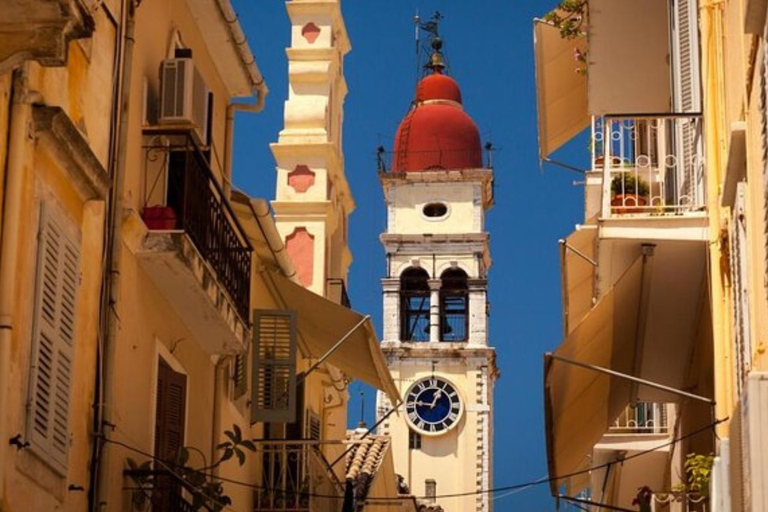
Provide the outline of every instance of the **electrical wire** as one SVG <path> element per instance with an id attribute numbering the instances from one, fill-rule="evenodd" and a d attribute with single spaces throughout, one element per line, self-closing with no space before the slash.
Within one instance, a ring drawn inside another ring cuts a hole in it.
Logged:
<path id="1" fill-rule="evenodd" d="M 660 449 L 677 444 L 685 440 L 712 429 L 719 424 L 728 421 L 727 417 L 713 422 L 689 433 L 653 447 L 613 461 L 563 475 L 551 476 L 541 479 L 484 490 L 439 495 L 435 496 L 412 496 L 417 499 L 441 499 L 471 496 L 509 491 L 520 491 L 543 484 L 566 479 L 585 474 L 615 464 L 620 463 L 653 453 Z M 241 486 L 252 489 L 275 493 L 282 493 L 287 495 L 298 494 L 304 496 L 317 498 L 338 499 L 339 495 L 330 495 L 271 488 L 220 476 L 204 471 L 192 470 L 197 473 L 210 479 Z M 104 442 L 114 444 L 159 462 L 164 465 L 164 463 L 153 455 L 124 443 L 112 439 L 104 438 Z M 404 497 L 369 497 L 366 502 L 385 502 L 400 501 Z M 563 500 L 566 496 L 558 496 Z"/>

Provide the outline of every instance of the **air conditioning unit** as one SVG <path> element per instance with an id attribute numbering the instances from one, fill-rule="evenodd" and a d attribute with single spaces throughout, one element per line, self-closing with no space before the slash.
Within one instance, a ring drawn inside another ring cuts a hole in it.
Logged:
<path id="1" fill-rule="evenodd" d="M 161 69 L 161 99 L 159 124 L 187 125 L 193 128 L 193 132 L 201 145 L 208 145 L 209 90 L 200 73 L 195 67 L 192 58 L 174 58 L 164 60 Z"/>

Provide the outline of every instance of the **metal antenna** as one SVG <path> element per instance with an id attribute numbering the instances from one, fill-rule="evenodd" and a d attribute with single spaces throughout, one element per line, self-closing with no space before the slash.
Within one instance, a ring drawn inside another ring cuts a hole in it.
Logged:
<path id="1" fill-rule="evenodd" d="M 419 14 L 418 7 L 416 13 L 413 19 L 414 23 L 415 47 L 415 88 L 418 86 L 418 82 L 420 77 L 420 22 L 421 20 Z"/>

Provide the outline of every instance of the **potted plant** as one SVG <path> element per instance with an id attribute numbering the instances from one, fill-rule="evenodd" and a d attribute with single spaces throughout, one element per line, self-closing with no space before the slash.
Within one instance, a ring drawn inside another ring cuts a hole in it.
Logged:
<path id="1" fill-rule="evenodd" d="M 584 35 L 582 28 L 586 20 L 587 0 L 561 0 L 557 7 L 542 18 L 557 28 L 562 39 L 567 40 L 571 40 Z M 584 45 L 580 48 L 574 45 L 573 52 L 573 58 L 577 62 L 577 66 L 574 70 L 577 74 L 586 75 L 587 71 L 587 59 L 588 51 Z"/>
<path id="2" fill-rule="evenodd" d="M 639 512 L 651 512 L 651 501 L 653 498 L 653 494 L 651 489 L 647 485 L 642 487 L 638 488 L 638 492 L 632 502 L 632 505 L 638 507 Z"/>
<path id="3" fill-rule="evenodd" d="M 648 204 L 649 186 L 643 179 L 630 172 L 623 172 L 614 176 L 611 182 L 611 190 L 612 194 L 611 205 L 615 207 L 622 207 L 621 213 L 636 213 L 644 211 L 640 207 Z"/>

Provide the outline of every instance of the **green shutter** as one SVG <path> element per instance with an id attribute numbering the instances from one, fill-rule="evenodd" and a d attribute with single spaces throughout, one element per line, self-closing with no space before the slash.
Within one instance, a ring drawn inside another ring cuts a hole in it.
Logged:
<path id="1" fill-rule="evenodd" d="M 278 310 L 256 310 L 254 313 L 252 363 L 253 370 L 252 387 L 251 422 L 273 422 L 290 423 L 296 420 L 296 352 L 297 340 L 295 312 Z"/>

